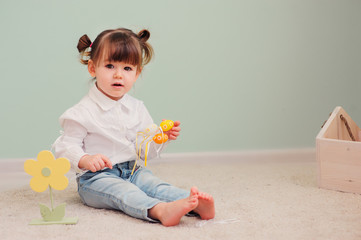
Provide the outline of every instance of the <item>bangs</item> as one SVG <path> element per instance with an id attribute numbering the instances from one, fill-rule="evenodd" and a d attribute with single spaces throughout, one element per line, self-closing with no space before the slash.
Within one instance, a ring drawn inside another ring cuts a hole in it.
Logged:
<path id="1" fill-rule="evenodd" d="M 103 50 L 103 56 L 100 56 L 100 59 L 110 62 L 112 61 L 117 62 L 124 62 L 136 66 L 140 67 L 142 63 L 142 52 L 138 42 L 134 39 L 121 32 L 116 32 L 118 33 L 111 34 L 108 39 L 105 40 L 103 45 L 104 49 Z"/>

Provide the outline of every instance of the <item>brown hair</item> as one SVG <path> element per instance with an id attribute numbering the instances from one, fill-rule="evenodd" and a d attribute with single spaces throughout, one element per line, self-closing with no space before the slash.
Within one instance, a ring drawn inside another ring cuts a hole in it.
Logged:
<path id="1" fill-rule="evenodd" d="M 93 43 L 85 33 L 79 40 L 77 47 L 80 54 L 80 63 L 87 65 L 89 60 L 91 60 L 97 65 L 101 60 L 110 61 L 119 61 L 128 63 L 137 66 L 137 71 L 140 72 L 143 66 L 149 63 L 153 55 L 153 50 L 151 46 L 147 41 L 149 39 L 150 35 L 149 31 L 144 29 L 137 34 L 128 29 L 122 28 L 111 30 L 106 30 L 99 34 Z"/>

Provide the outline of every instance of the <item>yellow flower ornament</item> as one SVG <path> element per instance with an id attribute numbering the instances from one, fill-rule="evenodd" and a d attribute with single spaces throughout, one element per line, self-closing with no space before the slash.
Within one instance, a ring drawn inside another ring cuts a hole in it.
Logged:
<path id="1" fill-rule="evenodd" d="M 50 151 L 44 150 L 39 153 L 37 157 L 37 161 L 32 159 L 27 160 L 24 165 L 25 172 L 34 177 L 30 181 L 30 185 L 33 190 L 37 192 L 42 192 L 46 190 L 49 186 L 57 190 L 64 190 L 68 185 L 68 180 L 65 175 L 70 169 L 70 165 L 69 161 L 65 158 L 61 158 L 55 159 L 54 155 Z"/>
<path id="2" fill-rule="evenodd" d="M 52 189 L 60 190 L 64 190 L 68 185 L 69 181 L 65 175 L 70 169 L 70 165 L 69 161 L 65 158 L 61 158 L 55 159 L 54 155 L 50 151 L 44 150 L 39 153 L 36 160 L 30 159 L 25 161 L 24 166 L 25 172 L 34 177 L 30 181 L 30 186 L 34 191 L 39 192 L 43 192 L 49 187 L 50 198 L 51 202 L 51 209 L 43 204 L 39 204 L 40 212 L 42 219 L 33 219 L 30 223 L 30 225 L 64 224 L 76 224 L 79 218 L 64 218 L 65 214 L 65 208 L 66 204 L 64 203 L 54 208 L 52 192 Z"/>

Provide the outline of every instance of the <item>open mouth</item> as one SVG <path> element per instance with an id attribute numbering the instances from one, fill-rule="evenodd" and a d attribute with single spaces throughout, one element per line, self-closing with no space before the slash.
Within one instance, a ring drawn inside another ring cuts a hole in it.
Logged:
<path id="1" fill-rule="evenodd" d="M 115 83 L 111 85 L 117 87 L 122 87 L 123 85 L 119 83 Z"/>

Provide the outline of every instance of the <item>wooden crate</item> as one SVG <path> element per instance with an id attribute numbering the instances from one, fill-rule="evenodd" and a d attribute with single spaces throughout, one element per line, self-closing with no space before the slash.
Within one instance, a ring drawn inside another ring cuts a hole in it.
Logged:
<path id="1" fill-rule="evenodd" d="M 361 194 L 361 142 L 359 141 L 360 137 L 360 129 L 342 107 L 336 107 L 326 122 L 316 138 L 316 151 L 318 166 L 318 186 L 322 188 L 347 192 Z M 350 130 L 355 139 L 354 142 L 351 138 L 345 123 L 341 118 L 341 114 L 346 119 Z"/>

